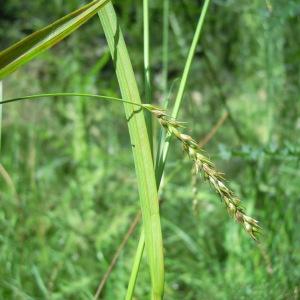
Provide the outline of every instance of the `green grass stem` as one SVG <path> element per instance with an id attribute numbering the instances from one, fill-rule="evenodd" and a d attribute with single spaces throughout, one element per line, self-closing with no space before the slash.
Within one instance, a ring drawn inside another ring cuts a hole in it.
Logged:
<path id="1" fill-rule="evenodd" d="M 2 136 L 2 104 L 0 104 L 0 150 L 1 152 Z M 3 84 L 1 80 L 0 81 L 0 101 L 2 101 L 3 97 Z"/>
<path id="2" fill-rule="evenodd" d="M 211 0 L 205 0 L 198 22 L 197 26 L 188 55 L 185 65 L 182 77 L 180 83 L 179 88 L 176 99 L 172 114 L 172 118 L 176 119 L 179 111 L 180 105 L 181 105 L 188 76 L 196 49 L 200 36 L 203 25 L 210 1 Z M 162 150 L 162 157 L 157 161 L 156 168 L 156 180 L 159 188 L 163 173 L 168 153 L 169 147 L 170 134 L 168 134 Z M 138 247 L 134 261 L 133 266 L 139 266 L 142 258 L 142 253 Z M 139 273 L 134 269 L 131 273 L 130 284 L 134 284 L 136 282 L 136 278 Z M 142 238 L 141 236 L 140 241 L 141 243 Z M 133 293 L 131 291 L 131 296 Z"/>
<path id="3" fill-rule="evenodd" d="M 144 65 L 145 97 L 146 103 L 151 103 L 152 101 L 151 81 L 150 58 L 150 52 L 149 29 L 149 1 L 147 0 L 143 0 L 143 37 L 144 59 Z M 152 155 L 153 153 L 153 136 L 152 121 L 152 117 L 150 113 L 146 113 L 146 122 L 150 143 L 151 149 Z"/>
<path id="4" fill-rule="evenodd" d="M 210 0 L 205 0 L 199 19 L 197 25 L 189 52 L 187 58 L 184 68 L 183 74 L 180 82 L 174 106 L 172 112 L 171 116 L 176 119 L 178 115 L 180 106 L 182 102 L 187 81 L 191 66 L 197 46 L 199 41 L 203 26 L 206 14 L 209 6 Z M 157 175 L 159 179 L 162 175 L 166 161 L 169 149 L 170 141 L 170 134 L 167 134 L 163 148 L 162 153 L 157 165 Z"/>
<path id="5" fill-rule="evenodd" d="M 128 124 L 136 170 L 143 222 L 143 226 L 145 237 L 145 245 L 150 272 L 152 287 L 152 299 L 161 299 L 163 294 L 164 279 L 163 247 L 159 211 L 158 194 L 157 190 L 151 150 L 143 111 L 136 113 L 132 104 L 125 104 L 124 106 Z M 99 15 L 115 66 L 117 76 L 123 100 L 132 101 L 141 104 L 138 88 L 125 42 L 112 4 L 108 3 L 99 13 Z"/>
<path id="6" fill-rule="evenodd" d="M 136 252 L 134 259 L 134 261 L 131 272 L 126 295 L 126 300 L 131 300 L 133 296 L 136 283 L 140 265 L 143 254 L 145 243 L 145 237 L 143 229 L 142 231 L 139 240 L 138 246 Z"/>

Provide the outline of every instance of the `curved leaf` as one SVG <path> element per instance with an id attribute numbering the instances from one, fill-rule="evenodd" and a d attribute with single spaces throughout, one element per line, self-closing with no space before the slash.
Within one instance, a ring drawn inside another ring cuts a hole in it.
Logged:
<path id="1" fill-rule="evenodd" d="M 33 33 L 10 47 L 0 52 L 0 79 L 1 79 L 12 73 L 22 65 L 29 61 L 45 50 L 53 46 L 70 34 L 96 14 L 100 8 L 104 6 L 110 0 L 96 0 L 67 15 L 42 29 Z"/>

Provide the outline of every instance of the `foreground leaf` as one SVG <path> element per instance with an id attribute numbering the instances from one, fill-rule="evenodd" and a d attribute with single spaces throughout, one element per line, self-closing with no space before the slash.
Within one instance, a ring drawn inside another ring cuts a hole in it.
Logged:
<path id="1" fill-rule="evenodd" d="M 21 66 L 45 50 L 50 48 L 62 40 L 73 32 L 97 13 L 99 9 L 105 5 L 110 0 L 96 0 L 69 14 L 60 19 L 55 22 L 32 34 L 6 49 L 0 52 L 0 80 L 13 72 Z"/>
<path id="2" fill-rule="evenodd" d="M 163 246 L 159 210 L 158 195 L 152 158 L 149 139 L 148 135 L 143 110 L 137 111 L 136 107 L 130 104 L 124 104 L 132 146 L 132 150 L 135 164 L 140 200 L 143 222 L 143 226 L 145 238 L 145 247 L 149 266 L 152 285 L 152 300 L 162 300 L 164 284 L 164 271 Z M 99 15 L 108 44 L 115 64 L 116 72 L 122 96 L 124 100 L 141 104 L 138 88 L 125 42 L 112 4 L 110 3 L 100 10 Z"/>

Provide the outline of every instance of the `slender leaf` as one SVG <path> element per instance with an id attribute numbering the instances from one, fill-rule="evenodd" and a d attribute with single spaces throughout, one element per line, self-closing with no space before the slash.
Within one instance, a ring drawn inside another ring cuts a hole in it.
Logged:
<path id="1" fill-rule="evenodd" d="M 56 97 L 60 96 L 65 97 L 79 97 L 94 98 L 109 101 L 115 101 L 135 105 L 138 107 L 143 107 L 147 105 L 145 105 L 137 103 L 133 103 L 132 101 L 128 101 L 118 98 L 110 96 L 92 94 L 84 93 L 61 92 L 60 92 L 56 93 L 47 93 L 24 96 L 23 96 L 7 99 L 0 101 L 0 105 L 8 103 L 13 102 L 24 100 L 32 100 L 36 99 L 38 100 L 42 98 L 52 97 Z"/>
<path id="2" fill-rule="evenodd" d="M 152 97 L 151 82 L 150 63 L 149 30 L 149 1 L 147 0 L 143 0 L 143 32 L 144 32 L 143 36 L 144 58 L 144 65 L 145 87 L 145 98 L 147 103 L 151 103 L 152 101 Z M 153 155 L 153 137 L 152 122 L 152 118 L 151 114 L 147 113 L 146 114 L 146 122 L 148 133 L 150 140 L 150 144 L 152 153 Z"/>
<path id="3" fill-rule="evenodd" d="M 145 240 L 144 231 L 142 230 L 139 241 L 138 245 L 134 259 L 134 263 L 133 264 L 129 282 L 128 285 L 126 296 L 125 300 L 131 300 L 133 297 L 133 295 L 136 283 L 137 277 L 138 274 L 141 261 L 141 258 L 143 254 L 145 244 Z"/>
<path id="4" fill-rule="evenodd" d="M 172 112 L 172 116 L 175 120 L 178 115 L 180 106 L 182 102 L 187 81 L 190 70 L 194 56 L 201 34 L 204 22 L 209 6 L 210 0 L 205 0 L 197 25 L 189 51 L 183 72 L 176 98 L 174 106 Z M 158 160 L 156 173 L 159 179 L 161 178 L 163 173 L 168 153 L 170 141 L 170 133 L 166 137 L 165 142 L 162 147 L 163 148 L 160 156 Z"/>
<path id="5" fill-rule="evenodd" d="M 154 169 L 149 140 L 143 111 L 134 111 L 135 107 L 130 104 L 124 104 L 132 146 L 133 155 L 135 164 L 143 221 L 143 225 L 145 237 L 145 245 L 150 271 L 152 286 L 152 299 L 161 299 L 163 293 L 164 277 L 163 251 L 158 198 Z M 115 65 L 118 80 L 123 99 L 132 101 L 137 103 L 141 103 L 136 81 L 124 39 L 112 4 L 110 3 L 98 12 Z"/>
<path id="6" fill-rule="evenodd" d="M 98 10 L 106 4 L 110 0 L 96 0 L 69 14 L 42 29 L 37 31 L 1 52 L 0 53 L 0 80 L 13 72 L 21 66 L 45 50 L 55 45 L 73 32 L 97 13 Z"/>
<path id="7" fill-rule="evenodd" d="M 174 107 L 172 113 L 172 118 L 176 119 L 181 105 L 188 76 L 197 45 L 199 40 L 205 17 L 209 6 L 210 0 L 205 0 L 198 22 L 197 26 L 185 65 L 182 77 L 180 83 Z M 156 182 L 159 189 L 168 153 L 170 136 L 167 135 L 165 144 L 159 144 L 163 147 L 158 149 L 157 158 L 155 169 L 156 173 Z M 134 290 L 138 272 L 137 266 L 139 266 L 142 258 L 143 249 L 140 245 L 144 242 L 144 236 L 142 231 L 140 238 L 138 248 L 135 255 L 133 267 L 130 278 L 129 283 L 126 300 L 132 297 Z"/>
<path id="8" fill-rule="evenodd" d="M 2 136 L 2 104 L 0 104 L 0 150 L 1 152 Z M 3 97 L 3 90 L 2 81 L 0 81 L 0 101 L 2 101 Z"/>

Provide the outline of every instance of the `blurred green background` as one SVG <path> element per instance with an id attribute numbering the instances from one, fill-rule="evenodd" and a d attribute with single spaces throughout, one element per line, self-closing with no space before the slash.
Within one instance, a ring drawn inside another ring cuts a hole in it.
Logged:
<path id="1" fill-rule="evenodd" d="M 249 214 L 260 220 L 265 231 L 258 245 L 229 217 L 223 205 L 207 183 L 192 178 L 190 161 L 186 160 L 178 143 L 172 143 L 161 196 L 164 201 L 161 210 L 164 241 L 166 273 L 165 299 L 300 299 L 300 145 L 299 141 L 300 127 L 300 4 L 298 0 L 255 0 L 251 1 L 225 0 L 213 0 L 205 22 L 203 34 L 192 68 L 179 120 L 188 122 L 189 133 L 198 140 L 202 140 L 227 110 L 229 115 L 205 149 L 220 170 L 225 172 L 230 185 L 240 196 Z M 3 109 L 0 190 L 0 299 L 91 299 L 116 250 L 139 208 L 135 174 L 126 122 L 121 105 L 90 100 L 53 98 L 5 105 Z M 4 98 L 43 92 L 85 92 L 119 96 L 119 90 L 114 70 L 98 18 L 94 18 L 64 41 L 4 80 Z M 77 0 L 29 1 L 10 0 L 1 2 L 0 41 L 2 49 L 82 5 L 84 1 Z M 201 8 L 202 0 L 170 1 L 169 86 L 173 83 L 171 107 L 177 86 Z M 114 2 L 125 37 L 141 92 L 144 96 L 143 72 L 142 1 L 124 0 Z M 162 76 L 162 1 L 150 0 L 151 61 L 155 103 L 160 103 L 163 97 Z M 127 285 L 140 230 L 140 225 L 128 242 L 101 295 L 100 299 L 124 299 Z M 148 299 L 150 280 L 144 257 L 136 289 L 136 299 Z"/>

